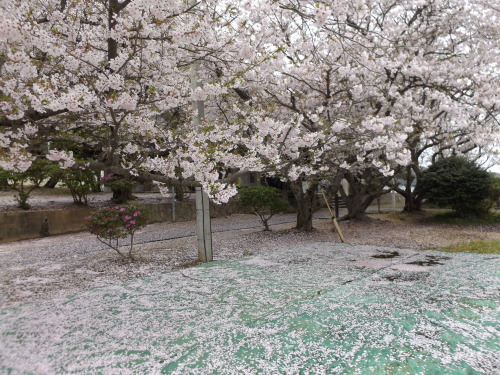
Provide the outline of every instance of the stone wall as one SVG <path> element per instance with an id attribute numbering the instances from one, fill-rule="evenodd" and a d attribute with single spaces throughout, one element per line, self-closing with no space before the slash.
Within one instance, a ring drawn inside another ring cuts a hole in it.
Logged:
<path id="1" fill-rule="evenodd" d="M 0 213 L 0 243 L 4 243 L 41 237 L 42 225 L 47 218 L 50 235 L 56 235 L 82 231 L 86 230 L 85 225 L 86 219 L 95 208 L 83 207 L 76 207 L 74 209 L 60 210 L 16 212 L 10 212 Z M 196 219 L 196 210 L 194 201 L 183 201 L 181 202 L 176 202 L 174 207 L 171 203 L 157 203 L 141 204 L 147 207 L 150 213 L 150 220 L 153 222 L 171 222 L 190 221 Z M 210 213 L 212 217 L 218 217 L 231 215 L 233 213 L 243 212 L 235 200 L 221 206 L 211 203 Z"/>

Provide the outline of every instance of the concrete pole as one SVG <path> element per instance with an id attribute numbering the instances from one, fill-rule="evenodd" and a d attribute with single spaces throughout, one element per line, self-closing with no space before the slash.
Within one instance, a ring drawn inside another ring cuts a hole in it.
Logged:
<path id="1" fill-rule="evenodd" d="M 212 237 L 211 222 L 209 208 L 209 202 L 208 195 L 203 191 L 201 187 L 196 187 L 196 201 L 197 223 L 198 251 L 198 257 L 200 262 L 208 262 L 213 261 L 212 250 Z M 204 117 L 204 101 L 192 101 L 194 116 L 193 115 L 194 124 L 198 131 L 201 132 L 201 123 Z M 191 66 L 190 76 L 191 80 L 191 87 L 193 91 L 197 88 L 203 86 L 199 78 L 199 62 L 195 61 Z M 195 5 L 197 0 L 189 0 L 189 6 Z"/>
<path id="2" fill-rule="evenodd" d="M 198 258 L 200 262 L 208 262 L 213 261 L 212 250 L 212 239 L 211 222 L 209 208 L 209 202 L 208 195 L 203 191 L 201 187 L 196 187 L 196 200 L 197 222 L 198 250 Z M 203 101 L 193 101 L 194 120 L 194 124 L 197 129 L 200 130 L 201 121 L 204 119 L 204 105 Z M 191 84 L 193 90 L 201 86 L 201 82 L 198 79 L 198 63 L 196 62 L 191 67 Z"/>
<path id="3" fill-rule="evenodd" d="M 211 221 L 209 207 L 209 199 L 207 193 L 200 187 L 196 187 L 196 203 L 197 225 L 198 251 L 198 257 L 200 262 L 208 262 L 213 261 L 212 246 L 212 238 Z"/>

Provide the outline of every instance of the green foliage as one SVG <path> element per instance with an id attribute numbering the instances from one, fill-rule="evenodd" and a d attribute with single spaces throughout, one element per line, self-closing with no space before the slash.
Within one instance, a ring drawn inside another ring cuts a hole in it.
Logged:
<path id="1" fill-rule="evenodd" d="M 492 175 L 491 179 L 491 183 L 489 197 L 490 201 L 494 204 L 500 199 L 500 177 L 493 177 Z"/>
<path id="2" fill-rule="evenodd" d="M 485 224 L 493 224 L 500 223 L 500 215 L 494 214 L 484 215 L 480 217 L 458 217 L 455 212 L 446 212 L 442 213 L 438 213 L 434 214 L 426 218 L 426 221 L 433 223 L 446 224 L 452 225 L 465 226 Z"/>
<path id="3" fill-rule="evenodd" d="M 270 230 L 268 223 L 269 219 L 276 214 L 287 210 L 289 206 L 289 203 L 281 198 L 281 193 L 279 189 L 258 185 L 249 187 L 241 188 L 239 192 L 238 201 L 242 206 L 249 208 L 260 218 L 266 230 Z"/>
<path id="4" fill-rule="evenodd" d="M 36 159 L 26 171 L 22 172 L 17 172 L 0 169 L 0 185 L 8 187 L 11 190 L 17 191 L 17 195 L 15 197 L 19 208 L 28 210 L 30 206 L 27 202 L 32 191 L 38 188 L 43 181 L 44 180 L 60 173 L 60 170 L 58 166 L 44 159 Z"/>
<path id="5" fill-rule="evenodd" d="M 6 171 L 0 168 L 0 190 L 8 191 L 10 188 L 7 177 Z"/>
<path id="6" fill-rule="evenodd" d="M 490 192 L 491 180 L 490 175 L 485 171 L 481 169 L 473 163 L 463 158 L 453 156 L 448 158 L 440 159 L 432 165 L 425 171 L 420 179 L 417 193 L 421 194 L 430 203 L 442 207 L 450 206 L 459 217 L 478 217 L 487 214 L 490 207 L 484 203 Z"/>
<path id="7" fill-rule="evenodd" d="M 94 171 L 88 170 L 72 170 L 68 169 L 63 171 L 61 179 L 62 179 L 64 185 L 68 187 L 70 191 L 73 198 L 74 203 L 78 205 L 88 205 L 88 194 L 95 190 L 95 186 L 97 183 L 97 177 Z"/>
<path id="8" fill-rule="evenodd" d="M 94 211 L 87 218 L 87 227 L 89 232 L 97 236 L 98 240 L 115 250 L 119 255 L 125 258 L 132 258 L 134 235 L 137 230 L 142 228 L 149 223 L 147 208 L 133 204 L 128 205 L 107 207 Z M 130 245 L 128 253 L 122 253 L 119 248 L 119 239 L 129 237 L 130 235 Z"/>
<path id="9" fill-rule="evenodd" d="M 61 139 L 55 141 L 51 141 L 51 149 L 63 150 L 67 152 L 72 152 L 75 159 L 84 162 L 89 160 L 98 158 L 99 155 L 97 150 L 87 145 L 78 144 L 68 138 L 67 140 Z M 87 129 L 80 129 L 79 134 L 82 138 L 90 138 L 96 135 Z M 78 121 L 78 117 L 74 117 L 74 121 Z M 61 138 L 64 138 L 65 134 L 63 134 Z"/>
<path id="10" fill-rule="evenodd" d="M 123 177 L 116 174 L 111 173 L 100 179 L 100 182 L 107 186 L 111 188 L 113 193 L 112 201 L 115 203 L 121 204 L 126 202 L 132 198 L 132 191 L 137 182 Z"/>

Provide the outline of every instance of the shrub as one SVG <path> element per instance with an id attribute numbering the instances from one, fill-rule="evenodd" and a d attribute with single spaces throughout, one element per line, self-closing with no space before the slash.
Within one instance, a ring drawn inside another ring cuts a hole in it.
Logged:
<path id="1" fill-rule="evenodd" d="M 11 190 L 10 189 L 10 187 L 6 178 L 6 171 L 0 168 L 0 190 L 5 191 Z"/>
<path id="2" fill-rule="evenodd" d="M 491 183 L 489 197 L 492 204 L 494 204 L 498 205 L 500 198 L 500 178 L 498 177 L 492 177 L 491 179 Z"/>
<path id="3" fill-rule="evenodd" d="M 269 219 L 276 214 L 287 210 L 289 206 L 289 203 L 281 198 L 281 193 L 279 189 L 270 187 L 257 185 L 257 186 L 246 187 L 240 189 L 238 199 L 239 203 L 243 206 L 249 208 L 259 217 L 263 224 L 266 231 L 270 230 L 268 223 Z"/>
<path id="4" fill-rule="evenodd" d="M 99 209 L 91 213 L 87 218 L 87 227 L 90 233 L 96 235 L 98 240 L 105 244 L 117 252 L 121 256 L 125 258 L 132 258 L 134 236 L 135 232 L 148 224 L 148 212 L 144 207 L 133 204 L 109 207 Z M 119 239 L 130 237 L 130 245 L 127 253 L 123 253 L 119 248 Z"/>
<path id="5" fill-rule="evenodd" d="M 128 178 L 125 178 L 119 175 L 111 173 L 100 179 L 100 182 L 106 186 L 110 187 L 113 193 L 112 201 L 119 204 L 124 203 L 133 198 L 132 194 L 132 190 L 137 183 L 136 181 L 133 181 Z"/>
<path id="6" fill-rule="evenodd" d="M 88 205 L 88 194 L 95 190 L 95 187 L 97 179 L 94 171 L 88 170 L 65 170 L 62 175 L 62 180 L 64 185 L 68 187 L 70 191 L 73 198 L 74 203 L 78 205 Z"/>
<path id="7" fill-rule="evenodd" d="M 488 196 L 490 191 L 491 181 L 489 174 L 485 171 L 481 169 L 474 163 L 463 158 L 454 156 L 439 160 L 429 167 L 423 174 L 419 182 L 418 191 L 430 203 L 435 204 L 440 207 L 449 206 L 461 217 L 472 216 L 481 216 L 488 212 L 490 206 L 485 204 L 485 200 Z"/>
<path id="8" fill-rule="evenodd" d="M 0 185 L 8 187 L 11 190 L 17 191 L 15 198 L 18 203 L 19 208 L 27 210 L 31 207 L 27 202 L 32 191 L 40 187 L 40 184 L 46 179 L 59 172 L 59 167 L 56 165 L 44 159 L 36 159 L 26 171 L 20 172 L 11 171 L 0 169 Z"/>

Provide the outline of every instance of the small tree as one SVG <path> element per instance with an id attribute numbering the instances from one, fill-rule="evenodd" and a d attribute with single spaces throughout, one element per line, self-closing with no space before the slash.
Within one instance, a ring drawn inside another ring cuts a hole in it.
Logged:
<path id="1" fill-rule="evenodd" d="M 289 206 L 288 202 L 281 198 L 281 194 L 279 189 L 259 185 L 255 186 L 247 187 L 240 189 L 238 199 L 239 202 L 242 206 L 250 208 L 260 219 L 264 225 L 265 231 L 270 231 L 268 220 L 276 214 L 287 210 Z"/>
<path id="2" fill-rule="evenodd" d="M 430 203 L 435 204 L 441 207 L 450 206 L 460 217 L 471 216 L 478 216 L 483 214 L 488 211 L 484 202 L 490 193 L 491 181 L 490 175 L 485 171 L 481 169 L 474 163 L 463 158 L 454 156 L 438 160 L 423 173 L 418 189 L 425 199 Z"/>
<path id="3" fill-rule="evenodd" d="M 40 187 L 41 183 L 46 179 L 59 172 L 59 167 L 56 165 L 44 159 L 36 159 L 26 171 L 20 172 L 11 171 L 0 169 L 0 185 L 9 187 L 8 188 L 17 192 L 15 198 L 18 203 L 18 207 L 25 210 L 32 208 L 27 202 L 32 191 Z"/>
<path id="4" fill-rule="evenodd" d="M 62 175 L 62 180 L 64 185 L 68 187 L 71 193 L 73 200 L 76 205 L 88 205 L 88 194 L 92 192 L 95 188 L 97 181 L 96 175 L 94 171 L 88 170 L 65 170 Z"/>
<path id="5" fill-rule="evenodd" d="M 121 206 L 117 206 L 102 208 L 93 212 L 87 218 L 87 227 L 89 232 L 97 236 L 97 239 L 117 252 L 121 256 L 125 258 L 133 258 L 133 245 L 135 232 L 148 224 L 148 214 L 146 209 L 142 206 L 131 204 Z M 119 248 L 119 239 L 129 237 L 130 235 L 130 244 L 128 252 L 124 254 Z"/>

